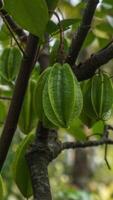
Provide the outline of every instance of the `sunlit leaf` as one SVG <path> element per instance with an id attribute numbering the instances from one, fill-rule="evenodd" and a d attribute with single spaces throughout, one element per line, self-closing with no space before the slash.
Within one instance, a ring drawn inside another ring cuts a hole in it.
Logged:
<path id="1" fill-rule="evenodd" d="M 33 128 L 35 128 L 38 121 L 35 111 L 34 98 L 33 100 L 35 87 L 36 85 L 36 81 L 34 80 L 30 80 L 29 83 L 28 87 L 24 100 L 22 108 L 19 119 L 19 127 L 21 131 L 25 134 L 29 134 L 29 132 L 31 132 Z"/>
<path id="2" fill-rule="evenodd" d="M 53 11 L 56 7 L 59 0 L 46 0 L 46 2 L 50 11 Z"/>
<path id="3" fill-rule="evenodd" d="M 23 195 L 24 197 L 29 198 L 32 194 L 32 190 L 31 181 L 28 168 L 27 163 L 25 157 L 26 151 L 29 145 L 34 139 L 34 137 L 35 137 L 33 133 L 31 133 L 27 136 L 26 136 L 24 140 L 19 144 L 16 154 L 14 165 L 14 171 L 13 169 L 14 174 L 14 178 L 15 182 L 17 185 L 19 189 Z"/>
<path id="4" fill-rule="evenodd" d="M 4 183 L 1 175 L 0 176 L 0 199 L 2 200 L 4 197 L 4 191 L 5 191 L 4 187 Z"/>
<path id="5" fill-rule="evenodd" d="M 48 20 L 49 17 L 48 12 L 47 4 L 46 4 L 45 0 L 29 0 L 31 1 L 25 0 L 4 0 L 5 8 L 8 12 L 20 26 L 33 34 L 38 36 L 41 37 L 43 36 Z"/>
<path id="6" fill-rule="evenodd" d="M 92 130 L 94 134 L 102 134 L 104 131 L 104 122 L 103 121 L 99 121 L 97 122 L 96 122 L 92 128 Z"/>
<path id="7" fill-rule="evenodd" d="M 73 120 L 71 124 L 69 130 L 68 128 L 68 133 L 69 133 L 74 136 L 77 140 L 82 140 L 86 139 L 86 136 L 83 130 L 83 125 L 80 119 L 77 118 Z"/>

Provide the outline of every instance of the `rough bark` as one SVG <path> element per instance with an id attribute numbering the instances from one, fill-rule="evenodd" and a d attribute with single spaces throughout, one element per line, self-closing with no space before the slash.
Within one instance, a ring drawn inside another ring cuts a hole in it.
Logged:
<path id="1" fill-rule="evenodd" d="M 58 156 L 61 151 L 61 144 L 58 140 L 57 137 L 57 133 L 54 131 L 49 131 L 48 133 L 48 130 L 41 127 L 40 134 L 33 145 L 31 146 L 26 155 L 26 157 L 28 164 L 30 172 L 32 183 L 33 188 L 33 192 L 34 200 L 52 200 L 52 198 L 49 181 L 48 174 L 48 166 L 50 162 Z"/>
<path id="2" fill-rule="evenodd" d="M 49 181 L 48 174 L 48 157 L 47 153 L 48 149 L 46 145 L 43 144 L 45 143 L 36 144 L 38 145 L 33 145 L 32 148 L 27 155 L 27 159 L 30 171 L 30 174 L 32 178 L 32 184 L 34 196 L 34 200 L 51 200 L 52 198 L 51 194 Z"/>

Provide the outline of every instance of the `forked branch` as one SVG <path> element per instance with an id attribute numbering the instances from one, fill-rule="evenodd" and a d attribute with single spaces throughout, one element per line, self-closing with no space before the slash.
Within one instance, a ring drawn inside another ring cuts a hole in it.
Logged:
<path id="1" fill-rule="evenodd" d="M 84 11 L 83 17 L 79 28 L 78 29 L 76 33 L 74 33 L 74 34 L 70 48 L 68 58 L 67 56 L 66 62 L 69 63 L 72 67 L 75 63 L 77 58 L 83 44 L 85 40 L 89 30 L 90 29 L 92 20 L 98 3 L 99 3 L 99 0 L 88 0 L 88 2 L 85 10 Z"/>

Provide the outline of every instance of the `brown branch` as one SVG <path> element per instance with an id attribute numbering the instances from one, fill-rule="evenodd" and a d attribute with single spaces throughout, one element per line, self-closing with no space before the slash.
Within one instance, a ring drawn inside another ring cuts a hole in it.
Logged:
<path id="1" fill-rule="evenodd" d="M 7 155 L 13 137 L 16 129 L 18 120 L 22 105 L 25 93 L 30 75 L 33 68 L 35 57 L 37 51 L 37 47 L 39 39 L 36 37 L 30 34 L 26 48 L 26 52 L 25 52 L 27 56 L 24 56 L 21 65 L 20 70 L 16 83 L 15 87 L 14 92 L 10 106 L 8 114 L 4 127 L 0 140 L 0 169 L 2 169 L 3 165 Z"/>
<path id="2" fill-rule="evenodd" d="M 62 151 L 66 149 L 70 149 L 83 148 L 91 147 L 95 147 L 107 144 L 112 145 L 113 145 L 113 140 L 105 138 L 101 138 L 103 139 L 92 141 L 78 142 L 66 142 L 62 144 Z"/>
<path id="3" fill-rule="evenodd" d="M 13 99 L 11 97 L 1 96 L 0 95 L 0 100 L 8 100 L 9 101 Z"/>
<path id="4" fill-rule="evenodd" d="M 32 184 L 33 190 L 33 196 L 35 200 L 52 200 L 52 196 L 51 195 L 49 179 L 48 172 L 48 153 L 47 155 L 48 150 L 47 146 L 42 144 L 39 145 L 42 147 L 39 147 L 35 149 L 35 146 L 33 146 L 33 152 L 31 149 L 28 153 L 26 157 L 30 173 L 31 177 Z"/>
<path id="5" fill-rule="evenodd" d="M 62 143 L 62 150 L 69 149 L 83 148 L 92 147 L 96 147 L 102 145 L 106 145 L 110 144 L 108 145 L 113 145 L 113 140 L 108 138 L 109 136 L 109 131 L 112 130 L 113 132 L 113 127 L 109 125 L 105 125 L 104 130 L 105 131 L 101 134 L 101 138 L 98 140 L 79 141 L 81 142 L 77 141 L 78 142 L 66 142 Z M 106 160 L 107 162 L 107 156 L 105 156 Z M 95 135 L 99 135 L 98 133 Z"/>
<path id="6" fill-rule="evenodd" d="M 33 189 L 33 195 L 35 200 L 52 200 L 51 192 L 50 187 L 48 173 L 48 166 L 52 160 L 56 158 L 60 153 L 61 148 L 61 144 L 57 139 L 57 134 L 54 130 L 49 131 L 48 129 L 44 128 L 42 124 L 40 122 L 38 129 L 37 127 L 36 139 L 34 143 L 34 144 L 31 145 L 26 155 L 26 160 L 27 158 L 28 165 L 30 172 Z M 37 158 L 38 155 L 38 160 Z"/>
<path id="7" fill-rule="evenodd" d="M 82 63 L 79 65 L 75 67 L 73 67 L 73 69 L 78 80 L 80 81 L 88 79 L 92 77 L 97 69 L 99 68 L 104 64 L 105 64 L 110 61 L 113 57 L 113 42 L 112 44 L 100 51 L 93 55 L 83 63 Z"/>
<path id="8" fill-rule="evenodd" d="M 91 24 L 94 14 L 96 8 L 98 3 L 99 3 L 99 0 L 88 0 L 88 2 L 85 10 L 83 16 L 82 21 L 79 28 L 78 27 L 77 33 L 75 33 L 73 38 L 72 41 L 70 48 L 68 58 L 67 56 L 66 62 L 70 64 L 72 66 L 73 66 L 77 58 L 83 44 L 85 40 L 89 30 L 91 26 Z"/>
<path id="9" fill-rule="evenodd" d="M 93 140 L 89 141 L 71 142 L 66 142 L 62 143 L 58 138 L 57 136 L 57 132 L 54 130 L 49 131 L 48 129 L 44 128 L 42 124 L 40 122 L 39 125 L 37 129 L 36 136 L 34 143 L 32 144 L 27 152 L 26 157 L 28 164 L 31 176 L 32 183 L 33 187 L 34 199 L 38 200 L 41 199 L 46 200 L 50 200 L 52 199 L 51 194 L 48 176 L 48 167 L 52 160 L 56 159 L 57 157 L 63 150 L 68 149 L 83 148 L 90 147 L 94 147 L 106 144 L 112 144 L 113 146 L 113 140 L 109 139 L 108 136 L 108 132 L 109 130 L 113 130 L 113 127 L 109 126 L 110 125 L 105 125 L 104 130 L 100 139 L 95 141 Z M 108 163 L 107 158 L 106 156 L 106 163 Z M 38 155 L 38 160 L 37 158 Z"/>

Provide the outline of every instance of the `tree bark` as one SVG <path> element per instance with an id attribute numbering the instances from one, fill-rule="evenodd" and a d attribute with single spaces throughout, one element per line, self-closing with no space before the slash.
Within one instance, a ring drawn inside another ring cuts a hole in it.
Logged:
<path id="1" fill-rule="evenodd" d="M 57 132 L 53 130 L 50 131 L 42 126 L 41 126 L 39 131 L 37 137 L 35 141 L 28 150 L 26 155 L 26 159 L 28 163 L 28 165 L 30 172 L 33 190 L 33 192 L 34 200 L 52 200 L 51 190 L 50 187 L 48 173 L 48 167 L 49 163 L 59 155 L 61 151 L 61 143 L 58 139 L 57 136 Z"/>
<path id="2" fill-rule="evenodd" d="M 52 200 L 52 198 L 51 194 L 49 181 L 48 174 L 48 161 L 47 152 L 48 150 L 46 145 L 42 143 L 41 143 L 37 145 L 33 145 L 31 150 L 29 151 L 27 155 L 27 159 L 30 171 L 30 173 L 32 180 L 32 184 L 34 196 L 34 200 Z"/>

